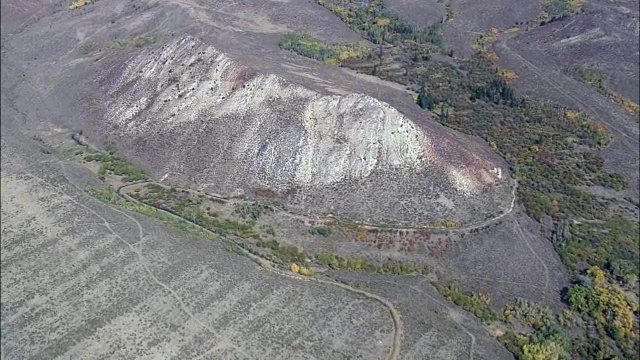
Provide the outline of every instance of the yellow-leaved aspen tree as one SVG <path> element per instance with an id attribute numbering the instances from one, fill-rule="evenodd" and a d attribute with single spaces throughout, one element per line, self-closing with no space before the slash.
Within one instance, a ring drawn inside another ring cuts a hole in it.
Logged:
<path id="1" fill-rule="evenodd" d="M 387 28 L 390 23 L 390 19 L 388 18 L 378 18 L 376 21 L 376 25 L 382 28 L 382 33 L 380 37 L 378 37 L 379 49 L 379 64 L 376 66 L 374 66 L 374 73 L 373 75 L 375 76 L 377 69 L 377 67 L 382 65 L 383 61 L 383 42 L 384 44 Z"/>

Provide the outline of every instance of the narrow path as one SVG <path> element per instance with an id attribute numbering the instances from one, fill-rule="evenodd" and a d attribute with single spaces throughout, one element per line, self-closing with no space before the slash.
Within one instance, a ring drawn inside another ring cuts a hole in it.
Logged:
<path id="1" fill-rule="evenodd" d="M 378 302 L 388 309 L 393 323 L 393 337 L 391 349 L 386 360 L 397 360 L 400 352 L 402 325 L 399 312 L 390 301 L 378 295 L 331 280 L 312 277 L 307 277 L 278 269 L 276 264 L 266 259 L 249 252 L 243 248 L 240 248 L 245 255 L 264 269 L 275 274 L 300 281 L 314 282 L 333 286 L 360 295 Z M 157 278 L 145 263 L 141 248 L 137 249 L 134 245 L 127 241 L 114 231 L 109 221 L 92 209 L 74 199 L 57 186 L 25 170 L 26 175 L 49 186 L 74 203 L 87 211 L 102 221 L 101 225 L 108 229 L 111 233 L 130 248 L 138 257 L 140 264 L 155 283 L 170 293 L 178 303 L 180 307 L 192 320 L 215 336 L 221 336 L 197 318 L 189 309 L 177 293 Z M 143 227 L 136 219 L 122 211 L 108 204 L 101 202 L 109 209 L 122 215 L 133 222 L 138 227 L 139 245 L 141 245 L 144 237 Z M 156 209 L 172 217 L 185 221 L 211 235 L 231 242 L 237 245 L 233 240 L 222 238 L 217 234 L 193 222 L 161 209 Z M 122 198 L 140 205 L 150 207 L 143 203 L 126 194 L 119 193 L 121 189 L 134 184 L 129 184 L 118 188 L 117 194 Z M 62 172 L 66 180 L 79 191 L 83 192 L 76 184 L 72 182 L 66 174 L 63 160 L 57 160 Z M 230 344 L 234 349 L 240 351 L 242 350 Z"/>
<path id="2" fill-rule="evenodd" d="M 507 53 L 522 63 L 557 91 L 575 103 L 587 109 L 602 122 L 607 125 L 611 130 L 615 132 L 636 144 L 640 144 L 637 138 L 632 137 L 605 120 L 600 115 L 593 107 L 577 98 L 569 91 L 557 84 L 545 75 L 544 71 L 510 48 L 507 44 L 507 38 L 503 37 L 498 46 L 503 49 Z"/>
<path id="3" fill-rule="evenodd" d="M 129 247 L 131 251 L 137 255 L 141 266 L 154 282 L 168 292 L 178 303 L 180 307 L 189 317 L 193 321 L 217 337 L 219 334 L 198 319 L 189 309 L 175 291 L 159 280 L 145 263 L 142 252 L 116 232 L 111 228 L 111 223 L 95 211 L 87 206 L 79 202 L 55 185 L 27 171 L 26 175 L 38 181 L 55 190 L 63 197 L 72 202 L 76 205 L 84 209 L 102 221 L 102 225 L 112 234 L 122 242 Z M 141 242 L 143 238 L 143 229 L 139 222 L 129 215 L 111 206 L 107 205 L 110 210 L 121 214 L 129 219 L 136 224 L 139 230 L 139 238 Z"/>
<path id="4" fill-rule="evenodd" d="M 417 287 L 421 285 L 428 280 L 424 279 L 416 285 L 408 287 L 413 290 L 425 296 L 438 305 L 446 309 L 451 319 L 462 329 L 464 333 L 468 335 L 470 339 L 469 352 L 469 360 L 473 360 L 474 355 L 474 351 L 476 343 L 476 338 L 461 322 L 458 316 L 456 316 L 456 312 L 460 310 L 458 308 L 450 306 L 420 289 L 421 288 Z M 398 284 L 387 280 L 379 280 L 382 282 L 396 285 Z"/>
<path id="5" fill-rule="evenodd" d="M 475 276 L 459 276 L 455 278 L 450 279 L 453 280 L 472 279 L 481 280 L 489 282 L 498 283 L 510 284 L 514 285 L 531 287 L 541 289 L 545 288 L 541 286 L 528 283 L 510 281 L 504 280 L 492 279 L 483 277 Z"/>
<path id="6" fill-rule="evenodd" d="M 259 265 L 264 269 L 275 274 L 302 281 L 313 282 L 334 286 L 350 292 L 355 293 L 376 301 L 380 303 L 387 308 L 392 319 L 394 328 L 392 346 L 390 353 L 387 358 L 389 360 L 397 360 L 399 355 L 401 342 L 402 328 L 402 323 L 400 318 L 400 314 L 393 304 L 385 298 L 361 289 L 354 288 L 348 285 L 331 280 L 314 277 L 308 277 L 296 274 L 295 273 L 278 269 L 276 264 L 267 259 L 263 258 L 248 251 L 240 247 L 244 255 L 248 257 Z M 157 210 L 175 218 L 186 221 L 213 236 L 221 239 L 221 236 L 189 220 L 162 209 Z M 131 184 L 118 188 L 118 195 L 126 200 L 131 201 L 144 206 L 151 207 L 141 202 L 125 193 L 121 193 L 120 190 L 127 186 L 133 185 Z M 225 239 L 237 245 L 235 241 L 229 239 Z"/>
<path id="7" fill-rule="evenodd" d="M 522 229 L 517 219 L 514 219 L 514 229 L 519 236 L 520 236 L 534 256 L 541 264 L 545 274 L 545 281 L 543 289 L 542 288 L 543 293 L 543 297 L 542 302 L 546 303 L 548 288 L 550 280 L 550 276 L 548 267 L 544 261 L 537 253 L 530 244 L 529 239 L 530 239 L 528 233 L 526 234 Z"/>
<path id="8" fill-rule="evenodd" d="M 416 286 L 422 285 L 428 279 L 424 279 L 418 284 L 411 287 L 414 290 L 427 297 L 436 303 L 444 307 L 449 311 L 449 315 L 454 322 L 470 337 L 469 360 L 473 360 L 474 354 L 474 350 L 476 343 L 476 338 L 461 322 L 459 318 L 456 313 L 458 310 L 457 308 L 453 308 L 444 303 L 430 295 L 431 294 L 426 293 Z"/>
<path id="9" fill-rule="evenodd" d="M 499 220 L 512 213 L 515 206 L 517 188 L 519 183 L 515 180 L 512 190 L 512 198 L 508 209 L 500 215 L 477 224 L 459 227 L 431 226 L 408 226 L 386 225 L 378 225 L 355 221 L 342 219 L 331 216 L 321 216 L 313 217 L 292 213 L 280 208 L 277 209 L 287 217 L 303 221 L 330 222 L 334 221 L 341 222 L 346 222 L 360 226 L 366 229 L 374 230 L 391 229 L 419 230 L 423 229 L 428 230 L 468 231 L 481 228 Z M 154 181 L 141 181 L 123 185 L 116 190 L 119 195 L 125 195 L 129 187 L 150 184 L 154 184 L 167 189 L 171 187 Z M 173 187 L 177 190 L 186 191 L 194 193 L 204 194 L 212 198 L 224 200 L 230 200 L 229 198 L 216 194 L 203 193 L 196 190 Z"/>

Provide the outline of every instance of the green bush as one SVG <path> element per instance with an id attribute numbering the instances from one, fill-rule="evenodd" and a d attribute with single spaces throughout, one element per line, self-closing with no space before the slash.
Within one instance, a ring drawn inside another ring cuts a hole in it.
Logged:
<path id="1" fill-rule="evenodd" d="M 615 216 L 602 222 L 573 224 L 570 227 L 570 238 L 557 248 L 569 267 L 575 268 L 576 264 L 583 262 L 598 266 L 606 270 L 613 277 L 622 277 L 640 272 L 640 232 L 637 223 L 621 216 Z"/>
<path id="2" fill-rule="evenodd" d="M 315 255 L 316 260 L 320 265 L 329 267 L 336 270 L 341 269 L 348 270 L 384 273 L 390 273 L 398 275 L 415 274 L 427 274 L 429 271 L 428 265 L 422 268 L 415 265 L 398 262 L 386 262 L 381 266 L 377 266 L 363 258 L 344 258 L 331 252 L 321 252 Z"/>
<path id="3" fill-rule="evenodd" d="M 489 322 L 498 320 L 498 315 L 489 307 L 490 299 L 489 295 L 476 293 L 466 294 L 453 285 L 449 286 L 445 286 L 434 282 L 435 287 L 441 295 L 447 299 L 452 301 L 457 305 L 470 312 L 485 322 Z"/>
<path id="4" fill-rule="evenodd" d="M 442 24 L 438 23 L 424 28 L 417 27 L 404 20 L 395 13 L 387 10 L 381 0 L 375 0 L 367 2 L 332 0 L 318 0 L 318 3 L 337 14 L 339 17 L 353 29 L 375 44 L 385 41 L 392 43 L 401 42 L 411 44 L 426 45 L 444 51 L 444 41 Z M 386 19 L 389 21 L 381 22 L 380 19 Z"/>
<path id="5" fill-rule="evenodd" d="M 268 225 L 265 229 L 266 234 L 273 236 L 276 236 L 276 232 L 275 231 L 271 225 Z"/>
<path id="6" fill-rule="evenodd" d="M 363 43 L 344 43 L 326 44 L 308 35 L 302 35 L 294 33 L 287 33 L 281 38 L 280 47 L 286 50 L 292 51 L 300 55 L 320 61 L 333 65 L 338 65 L 346 61 L 363 58 L 369 54 L 369 47 Z"/>
<path id="7" fill-rule="evenodd" d="M 537 330 L 557 326 L 557 320 L 553 311 L 545 305 L 523 299 L 517 299 L 515 303 L 511 303 L 506 305 L 504 312 L 505 320 L 510 321 L 513 317 L 532 327 Z"/>
<path id="8" fill-rule="evenodd" d="M 339 256 L 335 254 L 328 252 L 321 252 L 316 254 L 316 258 L 317 262 L 321 265 L 330 267 L 332 269 L 340 269 L 346 267 L 346 260 Z"/>
<path id="9" fill-rule="evenodd" d="M 311 229 L 310 232 L 313 235 L 317 235 L 325 237 L 329 237 L 332 233 L 332 229 L 330 227 L 326 226 L 316 226 Z"/>
<path id="10" fill-rule="evenodd" d="M 376 270 L 380 273 L 391 273 L 396 275 L 419 274 L 425 274 L 429 272 L 424 273 L 424 269 L 428 269 L 428 267 L 424 268 L 419 268 L 421 267 L 411 264 L 404 263 L 398 262 L 387 262 Z"/>
<path id="11" fill-rule="evenodd" d="M 250 204 L 244 203 L 240 204 L 236 207 L 235 212 L 245 219 L 249 219 L 251 221 L 255 221 L 266 211 L 272 211 L 272 207 L 268 207 L 256 202 L 248 203 Z"/>
<path id="12" fill-rule="evenodd" d="M 628 186 L 628 180 L 623 176 L 619 174 L 607 172 L 603 171 L 595 176 L 591 181 L 592 181 L 594 185 L 598 185 L 616 190 L 625 190 Z"/>
<path id="13" fill-rule="evenodd" d="M 105 153 L 94 154 L 85 156 L 84 160 L 89 162 L 96 161 L 102 163 L 98 171 L 98 175 L 104 177 L 105 174 L 110 173 L 114 175 L 121 176 L 124 182 L 133 182 L 147 179 L 146 175 L 142 169 L 130 163 L 124 158 L 114 155 L 116 150 L 112 145 L 108 145 Z"/>
<path id="14" fill-rule="evenodd" d="M 588 358 L 601 358 L 597 354 L 612 354 L 616 352 L 605 339 L 607 335 L 615 341 L 616 346 L 625 353 L 637 353 L 637 345 L 638 335 L 633 313 L 638 307 L 637 298 L 628 296 L 615 285 L 601 284 L 595 283 L 595 285 L 583 284 L 577 284 L 571 287 L 567 293 L 566 299 L 572 310 L 582 315 L 583 319 L 597 330 L 597 334 L 588 333 L 587 338 L 593 340 L 600 339 L 596 347 L 587 347 L 582 350 L 589 354 Z"/>
<path id="15" fill-rule="evenodd" d="M 305 264 L 308 258 L 305 252 L 299 250 L 295 245 L 282 245 L 276 240 L 272 239 L 267 241 L 257 241 L 256 246 L 270 249 L 273 256 L 273 260 L 286 265 L 293 263 L 301 264 Z"/>
<path id="16" fill-rule="evenodd" d="M 545 328 L 526 335 L 522 335 L 509 331 L 498 338 L 506 348 L 513 353 L 517 360 L 567 360 L 571 359 L 571 352 L 572 348 L 570 339 L 563 331 L 558 328 Z"/>
<path id="17" fill-rule="evenodd" d="M 170 225 L 175 226 L 184 231 L 200 236 L 211 239 L 217 239 L 211 234 L 183 219 L 180 219 L 160 211 L 148 205 L 138 203 L 121 198 L 113 188 L 109 187 L 98 189 L 88 187 L 86 190 L 87 193 L 101 201 L 120 206 L 128 210 L 140 213 L 152 217 L 156 218 Z"/>

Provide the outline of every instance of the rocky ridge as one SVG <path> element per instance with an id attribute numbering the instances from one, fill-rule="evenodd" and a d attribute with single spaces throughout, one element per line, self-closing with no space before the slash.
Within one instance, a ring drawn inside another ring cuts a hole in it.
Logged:
<path id="1" fill-rule="evenodd" d="M 467 222 L 487 218 L 489 212 L 497 213 L 509 202 L 510 188 L 507 177 L 496 173 L 499 164 L 467 151 L 444 136 L 436 139 L 388 104 L 363 94 L 324 95 L 270 74 L 259 74 L 229 58 L 223 53 L 193 37 L 187 36 L 157 49 L 145 49 L 133 58 L 119 76 L 104 76 L 117 81 L 103 81 L 103 91 L 109 95 L 106 117 L 120 138 L 130 143 L 138 152 L 153 152 L 159 175 L 168 180 L 188 180 L 223 193 L 268 189 L 280 195 L 291 209 L 312 214 L 332 213 L 360 221 L 407 224 L 443 221 L 442 216 Z M 389 211 L 371 216 L 367 209 L 353 210 L 368 197 L 376 197 L 390 205 L 370 204 Z M 479 198 L 493 199 L 497 208 L 466 213 Z M 454 149 L 463 155 L 451 159 L 446 156 Z"/>

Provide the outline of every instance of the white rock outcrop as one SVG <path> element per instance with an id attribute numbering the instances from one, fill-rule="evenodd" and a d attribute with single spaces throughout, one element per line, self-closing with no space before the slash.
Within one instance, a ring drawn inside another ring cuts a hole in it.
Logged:
<path id="1" fill-rule="evenodd" d="M 143 139 L 148 144 L 153 138 L 163 173 L 191 172 L 196 182 L 218 184 L 220 192 L 251 186 L 266 187 L 281 191 L 335 186 L 345 182 L 362 181 L 375 174 L 393 174 L 391 181 L 403 182 L 402 174 L 425 174 L 424 188 L 450 189 L 462 197 L 471 196 L 490 186 L 505 182 L 493 169 L 500 166 L 464 149 L 463 145 L 427 132 L 388 104 L 363 94 L 327 95 L 318 93 L 273 75 L 257 74 L 247 67 L 238 64 L 217 50 L 192 37 L 186 37 L 160 49 L 142 51 L 130 61 L 118 80 L 104 88 L 110 97 L 108 119 L 123 137 Z M 452 162 L 449 154 L 457 156 Z"/>

